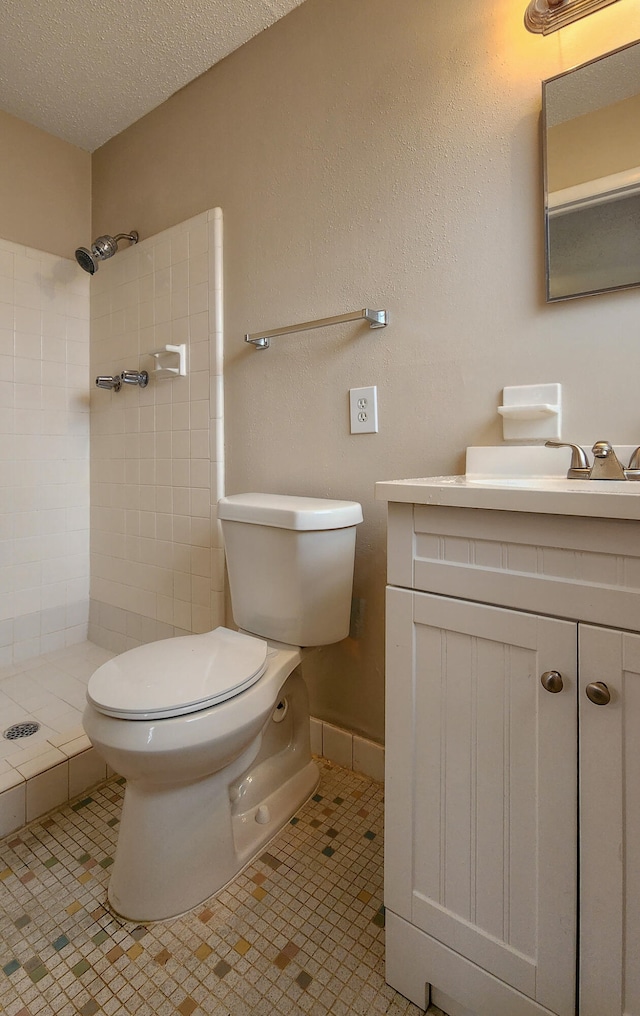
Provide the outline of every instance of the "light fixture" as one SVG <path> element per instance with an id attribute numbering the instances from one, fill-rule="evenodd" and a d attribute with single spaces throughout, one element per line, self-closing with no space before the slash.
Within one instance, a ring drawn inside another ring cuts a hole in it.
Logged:
<path id="1" fill-rule="evenodd" d="M 617 0 L 530 0 L 524 16 L 525 27 L 531 32 L 546 35 L 551 33 L 616 1 Z"/>

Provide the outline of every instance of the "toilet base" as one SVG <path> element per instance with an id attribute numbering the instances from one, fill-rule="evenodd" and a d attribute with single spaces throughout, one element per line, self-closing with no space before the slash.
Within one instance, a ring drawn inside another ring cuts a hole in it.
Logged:
<path id="1" fill-rule="evenodd" d="M 248 812 L 233 817 L 233 830 L 237 853 L 243 867 L 254 858 L 261 848 L 274 837 L 312 795 L 318 787 L 320 778 L 318 766 L 311 760 L 302 770 L 297 772 L 284 784 L 263 800 L 259 806 Z M 294 801 L 300 802 L 292 807 Z M 262 822 L 262 815 L 266 820 Z"/>
<path id="2" fill-rule="evenodd" d="M 319 782 L 319 769 L 312 760 L 299 771 L 255 808 L 232 818 L 233 836 L 236 848 L 232 857 L 227 856 L 225 865 L 219 850 L 214 858 L 207 850 L 204 879 L 195 877 L 193 868 L 176 884 L 169 886 L 157 878 L 149 880 L 149 870 L 141 885 L 138 880 L 139 866 L 127 868 L 126 847 L 119 841 L 118 847 L 122 861 L 121 878 L 112 877 L 108 889 L 108 901 L 110 908 L 117 916 L 143 924 L 180 917 L 225 887 L 244 868 L 251 862 L 265 845 L 272 840 L 317 789 Z M 255 820 L 261 808 L 267 808 L 269 815 L 268 821 L 262 822 Z M 136 847 L 136 862 L 139 857 L 139 842 Z"/>
<path id="3" fill-rule="evenodd" d="M 318 787 L 319 769 L 311 759 L 307 691 L 298 669 L 285 680 L 272 711 L 262 730 L 235 761 L 214 773 L 189 782 L 160 783 L 146 777 L 127 781 L 116 854 L 107 897 L 113 911 L 127 920 L 144 923 L 174 918 L 196 907 L 231 881 L 284 826 Z"/>

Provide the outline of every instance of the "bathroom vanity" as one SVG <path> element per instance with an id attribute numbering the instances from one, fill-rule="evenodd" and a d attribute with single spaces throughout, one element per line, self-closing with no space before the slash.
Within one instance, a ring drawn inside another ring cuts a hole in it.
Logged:
<path id="1" fill-rule="evenodd" d="M 431 1000 L 453 1016 L 617 1016 L 640 1013 L 640 534 L 640 485 L 633 483 L 506 477 L 446 477 L 378 483 L 375 496 L 389 502 L 386 695 L 386 844 L 385 877 L 387 981 L 421 1008 Z"/>

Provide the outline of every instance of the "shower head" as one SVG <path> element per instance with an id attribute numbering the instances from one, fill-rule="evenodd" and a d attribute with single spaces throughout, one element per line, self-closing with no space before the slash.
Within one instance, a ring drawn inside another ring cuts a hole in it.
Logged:
<path id="1" fill-rule="evenodd" d="M 107 235 L 100 236 L 92 243 L 91 248 L 81 247 L 75 250 L 76 259 L 81 268 L 90 274 L 94 274 L 98 269 L 100 261 L 110 258 L 118 251 L 118 242 L 122 239 L 127 239 L 132 244 L 137 244 L 139 237 L 138 231 L 132 230 L 131 232 L 118 234 L 114 237 Z"/>

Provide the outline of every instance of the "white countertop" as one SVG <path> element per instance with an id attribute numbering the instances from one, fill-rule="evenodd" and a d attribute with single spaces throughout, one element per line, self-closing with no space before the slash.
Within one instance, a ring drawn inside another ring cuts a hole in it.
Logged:
<path id="1" fill-rule="evenodd" d="M 384 501 L 549 514 L 640 520 L 640 481 L 609 481 L 569 480 L 563 477 L 549 476 L 497 477 L 442 476 L 376 482 L 375 498 Z"/>

